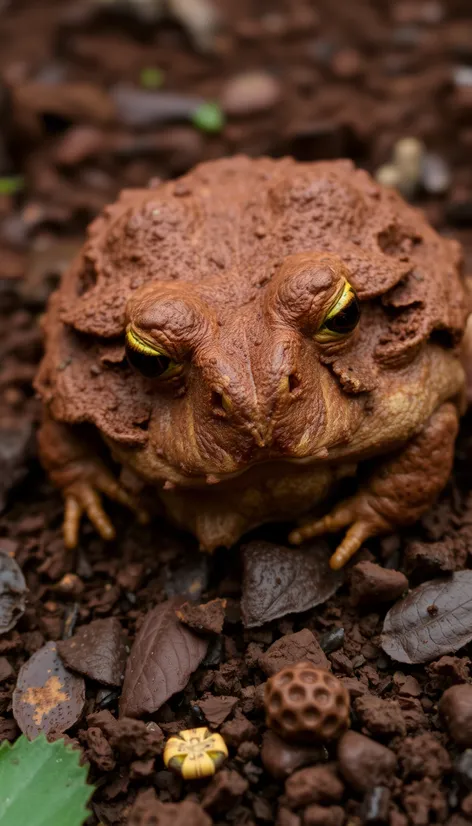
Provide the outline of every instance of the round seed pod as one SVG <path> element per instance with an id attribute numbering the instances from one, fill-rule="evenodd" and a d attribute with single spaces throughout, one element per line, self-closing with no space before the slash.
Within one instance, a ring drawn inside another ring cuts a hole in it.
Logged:
<path id="1" fill-rule="evenodd" d="M 228 751 L 225 743 L 221 735 L 212 732 L 206 727 L 181 731 L 178 735 L 170 737 L 166 744 L 163 755 L 164 764 L 168 768 L 181 776 L 186 780 L 192 780 L 212 776 L 228 756 Z"/>
<path id="2" fill-rule="evenodd" d="M 269 679 L 266 684 L 264 700 L 266 711 L 266 724 L 284 739 L 314 742 L 324 742 L 336 739 L 349 727 L 350 713 L 350 703 L 348 691 L 340 681 L 327 670 L 314 667 L 310 662 L 300 662 L 293 666 L 286 667 Z"/>

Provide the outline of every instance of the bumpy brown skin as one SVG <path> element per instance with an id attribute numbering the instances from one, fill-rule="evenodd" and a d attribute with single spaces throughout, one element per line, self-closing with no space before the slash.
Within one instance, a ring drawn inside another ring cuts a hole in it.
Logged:
<path id="1" fill-rule="evenodd" d="M 36 382 L 47 412 L 39 440 L 43 463 L 66 500 L 65 536 L 68 546 L 76 544 L 81 516 L 86 512 L 104 538 L 114 534 L 101 502 L 102 493 L 134 509 L 140 519 L 146 519 L 139 500 L 141 488 L 153 486 L 171 519 L 196 534 L 204 551 L 234 543 L 248 529 L 273 519 L 290 519 L 308 513 L 325 498 L 337 480 L 348 475 L 359 478 L 358 493 L 320 520 L 306 524 L 291 534 L 294 543 L 319 533 L 348 529 L 331 563 L 338 568 L 369 537 L 414 521 L 434 500 L 449 476 L 464 385 L 460 348 L 468 311 L 458 245 L 437 235 L 418 212 L 346 161 L 300 164 L 293 161 L 238 158 L 203 164 L 186 176 L 153 189 L 126 192 L 91 225 L 86 245 L 51 300 L 45 323 L 46 351 Z M 145 378 L 125 363 L 124 336 L 127 327 L 138 331 L 183 366 L 175 377 L 164 380 Z M 319 342 L 315 334 L 345 279 L 353 285 L 361 303 L 361 321 L 354 332 L 334 342 Z M 119 483 L 79 428 L 87 422 L 122 470 Z"/>

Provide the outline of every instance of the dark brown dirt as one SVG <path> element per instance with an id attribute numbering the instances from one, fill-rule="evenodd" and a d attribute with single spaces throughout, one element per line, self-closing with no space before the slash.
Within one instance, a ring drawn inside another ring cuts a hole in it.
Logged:
<path id="1" fill-rule="evenodd" d="M 86 223 L 125 186 L 144 186 L 151 177 L 171 178 L 201 160 L 238 152 L 279 156 L 288 152 L 303 160 L 348 156 L 371 171 L 389 160 L 397 138 L 417 135 L 446 165 L 451 185 L 439 195 L 430 177 L 414 196 L 438 231 L 464 243 L 466 270 L 472 275 L 472 16 L 469 0 L 326 0 L 218 1 L 224 23 L 212 53 L 198 54 L 188 33 L 171 17 L 150 24 L 128 17 L 90 14 L 91 2 L 8 0 L 0 5 L 0 189 L 0 348 L 0 497 L 6 502 L 0 517 L 2 548 L 15 555 L 30 588 L 25 612 L 14 629 L 0 637 L 0 741 L 20 734 L 12 715 L 12 696 L 21 666 L 46 643 L 66 639 L 93 621 L 115 617 L 133 641 L 147 611 L 176 595 L 206 603 L 216 598 L 227 599 L 224 633 L 210 637 L 205 658 L 186 686 L 155 713 L 136 720 L 117 717 L 120 689 L 86 677 L 86 704 L 81 720 L 67 732 L 91 763 L 91 779 L 97 783 L 89 826 L 160 823 L 300 826 L 387 823 L 393 826 L 424 826 L 434 822 L 462 826 L 472 822 L 472 756 L 450 737 L 436 706 L 446 688 L 471 682 L 471 645 L 426 665 L 408 666 L 389 661 L 378 642 L 388 603 L 361 602 L 348 583 L 323 605 L 246 631 L 239 620 L 242 574 L 238 548 L 209 559 L 198 554 L 192 540 L 161 522 L 138 528 L 121 509 L 110 506 L 120 540 L 106 546 L 85 526 L 77 553 L 64 549 L 61 534 L 62 503 L 38 466 L 34 436 L 39 409 L 30 386 L 41 352 L 40 318 L 47 296 L 81 240 Z M 334 746 L 300 755 L 274 737 L 271 748 L 281 750 L 276 759 L 261 752 L 265 728 L 262 698 L 270 647 L 284 636 L 279 648 L 290 659 L 290 634 L 309 633 L 312 650 L 320 640 L 332 669 L 351 692 L 353 730 L 391 750 L 399 761 L 396 777 L 385 772 L 379 785 L 364 792 L 365 780 L 351 782 Z M 438 505 L 408 532 L 369 543 L 360 558 L 406 574 L 411 585 L 471 566 L 472 512 L 472 416 L 463 419 L 453 476 Z M 229 697 L 227 717 L 218 729 L 231 751 L 227 765 L 211 782 L 185 783 L 165 770 L 161 756 L 164 738 L 186 727 L 206 725 L 203 710 L 211 697 Z M 228 122 L 221 134 L 205 134 L 187 120 L 202 99 L 218 99 L 227 106 Z M 143 69 L 163 69 L 166 99 L 142 96 Z M 256 533 L 259 540 L 285 543 L 286 530 L 267 528 Z M 6 191 L 16 175 L 24 175 L 25 187 L 13 196 Z M 265 73 L 248 89 L 241 72 Z"/>

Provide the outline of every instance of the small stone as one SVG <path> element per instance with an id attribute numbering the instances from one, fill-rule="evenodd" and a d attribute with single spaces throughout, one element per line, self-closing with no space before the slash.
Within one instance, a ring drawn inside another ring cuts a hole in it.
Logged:
<path id="1" fill-rule="evenodd" d="M 274 826 L 301 826 L 301 818 L 296 814 L 289 809 L 281 807 L 278 812 L 277 818 Z"/>
<path id="2" fill-rule="evenodd" d="M 395 700 L 386 700 L 367 694 L 356 699 L 354 703 L 354 708 L 362 723 L 373 735 L 389 736 L 402 735 L 406 735 L 406 724 L 399 703 Z"/>
<path id="3" fill-rule="evenodd" d="M 408 737 L 403 741 L 400 756 L 400 761 L 404 777 L 422 777 L 441 778 L 443 774 L 450 771 L 451 765 L 451 760 L 446 750 L 432 733 L 427 733 L 414 737 Z"/>
<path id="4" fill-rule="evenodd" d="M 284 780 L 298 769 L 310 764 L 324 762 L 327 756 L 326 749 L 321 746 L 317 747 L 289 744 L 272 731 L 264 732 L 261 754 L 261 760 L 267 772 L 277 780 Z"/>
<path id="5" fill-rule="evenodd" d="M 343 808 L 339 806 L 331 806 L 327 807 L 314 804 L 305 809 L 304 813 L 303 826 L 342 826 L 345 817 Z"/>
<path id="6" fill-rule="evenodd" d="M 344 789 L 343 784 L 337 776 L 333 767 L 327 766 L 314 766 L 302 769 L 291 775 L 285 783 L 285 793 L 290 806 L 295 808 L 315 803 L 338 803 L 342 797 Z"/>
<path id="7" fill-rule="evenodd" d="M 211 826 L 212 821 L 203 810 L 200 805 L 188 799 L 178 803 L 162 803 L 158 799 L 154 789 L 149 788 L 139 792 L 127 819 L 127 826 L 176 826 Z"/>
<path id="8" fill-rule="evenodd" d="M 206 633 L 219 634 L 222 632 L 225 616 L 226 600 L 218 598 L 207 603 L 203 604 L 184 603 L 176 612 L 178 619 L 192 629 L 198 633 Z"/>
<path id="9" fill-rule="evenodd" d="M 66 573 L 57 584 L 56 589 L 59 592 L 71 596 L 79 596 L 84 590 L 84 584 L 80 578 L 74 573 Z"/>
<path id="10" fill-rule="evenodd" d="M 227 747 L 221 735 L 212 732 L 204 726 L 179 732 L 179 734 L 169 738 L 164 749 L 163 758 L 165 766 L 187 780 L 193 780 L 214 775 L 216 771 L 228 757 Z"/>
<path id="11" fill-rule="evenodd" d="M 463 753 L 459 755 L 455 761 L 454 766 L 455 773 L 463 786 L 472 791 L 472 749 L 466 749 Z"/>
<path id="12" fill-rule="evenodd" d="M 365 560 L 354 565 L 351 571 L 351 588 L 350 592 L 353 605 L 369 605 L 396 601 L 408 588 L 408 580 L 401 572 L 391 569 L 387 569 L 369 561 Z"/>
<path id="13" fill-rule="evenodd" d="M 338 650 L 343 646 L 345 634 L 344 628 L 335 628 L 323 634 L 320 639 L 320 646 L 326 655 Z"/>
<path id="14" fill-rule="evenodd" d="M 439 702 L 439 710 L 444 720 L 450 735 L 457 745 L 463 748 L 468 748 L 472 746 L 472 685 L 467 684 L 453 685 L 445 691 Z"/>
<path id="15" fill-rule="evenodd" d="M 379 826 L 388 822 L 388 817 L 391 793 L 387 788 L 380 786 L 376 786 L 368 790 L 364 798 L 361 808 L 361 819 L 363 824 L 369 824 L 369 826 Z"/>
<path id="16" fill-rule="evenodd" d="M 218 696 L 207 694 L 198 702 L 198 707 L 200 708 L 209 724 L 215 727 L 219 727 L 230 714 L 238 702 L 238 698 L 229 696 Z"/>
<path id="17" fill-rule="evenodd" d="M 237 712 L 234 718 L 222 726 L 221 733 L 227 743 L 233 747 L 237 748 L 244 742 L 248 740 L 253 740 L 257 734 L 257 730 L 253 723 L 246 718 L 243 714 Z"/>
<path id="18" fill-rule="evenodd" d="M 326 669 L 315 668 L 309 662 L 301 662 L 283 669 L 267 681 L 265 690 L 266 724 L 284 738 L 303 741 L 328 741 L 336 738 L 348 727 L 350 706 L 349 695 L 342 683 Z"/>
<path id="19" fill-rule="evenodd" d="M 266 72 L 258 71 L 240 73 L 229 80 L 223 90 L 221 98 L 222 107 L 229 116 L 235 117 L 252 115 L 270 110 L 278 103 L 281 97 L 281 87 L 278 80 Z"/>
<path id="20" fill-rule="evenodd" d="M 472 67 L 463 65 L 457 67 L 453 69 L 453 80 L 455 85 L 461 87 L 472 87 Z"/>
<path id="21" fill-rule="evenodd" d="M 329 663 L 316 638 L 310 630 L 306 628 L 296 633 L 285 635 L 275 642 L 259 659 L 259 665 L 269 678 L 285 667 L 293 665 L 301 661 L 307 661 L 319 668 L 329 669 Z"/>
<path id="22" fill-rule="evenodd" d="M 451 184 L 451 172 L 449 167 L 441 156 L 434 153 L 426 153 L 423 159 L 422 166 L 422 183 L 424 188 L 429 194 L 436 195 L 441 195 L 447 192 Z"/>
<path id="23" fill-rule="evenodd" d="M 340 771 L 343 777 L 356 791 L 365 792 L 374 785 L 386 784 L 395 772 L 397 761 L 394 751 L 359 733 L 352 731 L 348 731 L 343 735 L 338 744 L 337 753 Z"/>
<path id="24" fill-rule="evenodd" d="M 377 182 L 383 186 L 390 188 L 399 188 L 400 182 L 400 171 L 392 164 L 386 164 L 379 167 L 375 173 L 375 178 Z"/>
<path id="25" fill-rule="evenodd" d="M 234 770 L 224 769 L 215 776 L 208 786 L 204 794 L 202 801 L 203 808 L 212 812 L 217 813 L 226 811 L 236 804 L 249 787 L 249 782 Z"/>

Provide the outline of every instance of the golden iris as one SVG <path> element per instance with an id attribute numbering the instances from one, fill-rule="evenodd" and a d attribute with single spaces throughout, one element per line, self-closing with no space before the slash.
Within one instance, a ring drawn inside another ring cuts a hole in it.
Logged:
<path id="1" fill-rule="evenodd" d="M 162 378 L 167 376 L 178 366 L 173 360 L 162 351 L 150 344 L 131 328 L 129 328 L 126 333 L 125 346 L 126 354 L 128 361 L 132 367 L 146 377 L 151 378 Z"/>
<path id="2" fill-rule="evenodd" d="M 337 340 L 348 335 L 354 331 L 360 319 L 360 304 L 355 291 L 351 284 L 345 280 L 342 290 L 336 298 L 335 302 L 329 310 L 318 330 L 315 336 L 316 340 L 322 342 L 328 342 Z"/>

